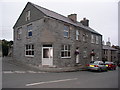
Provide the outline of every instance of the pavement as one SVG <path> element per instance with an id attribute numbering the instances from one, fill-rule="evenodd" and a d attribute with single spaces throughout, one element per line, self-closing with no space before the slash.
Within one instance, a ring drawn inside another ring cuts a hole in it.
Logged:
<path id="1" fill-rule="evenodd" d="M 65 67 L 61 68 L 49 67 L 38 67 L 31 65 L 26 64 L 19 61 L 14 60 L 12 57 L 6 57 L 2 58 L 2 69 L 5 71 L 11 71 L 9 69 L 11 68 L 8 68 L 4 67 L 7 66 L 4 64 L 9 63 L 9 66 L 11 64 L 13 68 L 12 70 L 17 72 L 17 69 L 15 67 L 18 66 L 19 67 L 19 71 L 20 69 L 22 74 L 23 72 L 22 73 L 24 67 L 25 71 L 24 69 L 25 72 L 27 70 L 28 72 L 28 70 L 32 72 L 32 71 L 35 72 L 36 71 L 37 72 L 41 71 L 39 72 L 68 72 L 81 71 L 85 70 L 84 66 L 80 65 L 73 67 Z M 11 73 L 13 72 L 9 72 L 7 73 Z M 13 66 L 14 65 L 14 68 Z"/>

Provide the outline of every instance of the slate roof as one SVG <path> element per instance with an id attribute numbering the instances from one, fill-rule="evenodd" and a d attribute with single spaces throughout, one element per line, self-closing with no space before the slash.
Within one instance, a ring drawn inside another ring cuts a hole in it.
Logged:
<path id="1" fill-rule="evenodd" d="M 103 49 L 111 50 L 115 50 L 116 51 L 118 49 L 112 48 L 112 47 L 107 45 L 103 45 Z"/>
<path id="2" fill-rule="evenodd" d="M 69 18 L 59 14 L 55 12 L 42 7 L 37 5 L 30 2 L 29 3 L 31 4 L 39 10 L 43 12 L 46 16 L 59 20 L 73 25 L 77 27 L 79 27 L 90 31 L 91 32 L 101 35 L 101 34 L 97 32 L 91 28 L 87 26 L 82 25 L 82 23 L 78 22 L 74 22 L 70 19 Z"/>

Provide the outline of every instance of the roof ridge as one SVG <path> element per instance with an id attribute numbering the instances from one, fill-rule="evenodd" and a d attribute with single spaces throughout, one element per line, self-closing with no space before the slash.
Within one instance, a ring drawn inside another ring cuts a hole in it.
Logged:
<path id="1" fill-rule="evenodd" d="M 43 7 L 33 3 L 29 2 L 30 3 L 34 5 L 44 9 L 48 11 L 52 12 L 59 15 L 72 21 L 72 20 L 68 18 L 68 17 L 63 15 L 56 12 Z M 43 13 L 44 13 L 44 12 L 43 11 Z"/>

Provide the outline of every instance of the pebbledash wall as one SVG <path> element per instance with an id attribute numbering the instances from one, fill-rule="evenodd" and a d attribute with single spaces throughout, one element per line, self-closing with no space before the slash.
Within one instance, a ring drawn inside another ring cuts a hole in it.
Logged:
<path id="1" fill-rule="evenodd" d="M 14 59 L 22 62 L 36 66 L 40 66 L 57 67 L 65 67 L 74 66 L 78 64 L 84 65 L 85 64 L 91 61 L 91 54 L 92 50 L 94 51 L 95 55 L 93 58 L 95 59 L 93 60 L 102 60 L 102 35 L 98 33 L 92 29 L 88 26 L 84 25 L 82 25 L 82 23 L 72 20 L 69 18 L 56 13 L 36 5 L 32 3 L 28 2 L 26 6 L 21 14 L 13 28 L 14 28 L 14 38 L 13 55 Z M 49 15 L 51 13 L 56 15 L 56 14 L 64 19 L 71 21 L 73 23 L 68 23 L 67 21 L 57 18 L 51 17 L 47 15 L 46 16 L 47 10 Z M 49 50 L 49 54 L 52 53 L 52 61 L 52 65 L 49 64 L 49 61 L 51 58 L 48 54 L 48 51 L 44 52 L 43 53 L 43 48 L 46 49 L 46 48 L 50 50 L 48 47 L 52 47 L 52 51 L 50 52 Z M 28 20 L 26 20 L 26 12 L 27 12 L 30 11 L 30 17 L 28 14 Z M 27 30 L 28 25 L 32 25 L 31 28 L 33 30 L 29 31 Z M 76 56 L 75 52 L 78 47 L 79 54 L 77 54 Z M 66 29 L 65 31 L 65 26 L 67 26 L 69 28 L 68 33 Z M 47 63 L 43 63 L 44 61 L 45 59 Z M 48 61 L 46 58 L 43 57 L 48 57 Z M 77 57 L 78 59 L 78 61 L 76 61 L 76 59 Z M 30 35 L 29 35 L 31 31 L 32 34 Z M 34 46 L 29 46 L 29 45 L 33 45 Z M 78 39 L 76 39 L 77 37 L 78 35 Z M 79 26 L 76 25 L 81 25 Z M 27 56 L 26 54 L 27 52 Z M 29 56 L 28 54 L 29 52 Z"/>

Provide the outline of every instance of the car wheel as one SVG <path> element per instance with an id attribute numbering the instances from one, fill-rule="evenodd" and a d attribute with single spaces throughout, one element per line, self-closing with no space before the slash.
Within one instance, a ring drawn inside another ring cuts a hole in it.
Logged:
<path id="1" fill-rule="evenodd" d="M 116 70 L 116 68 L 113 69 Z"/>

